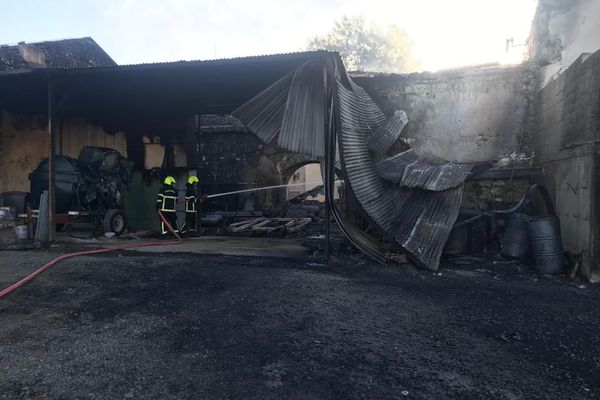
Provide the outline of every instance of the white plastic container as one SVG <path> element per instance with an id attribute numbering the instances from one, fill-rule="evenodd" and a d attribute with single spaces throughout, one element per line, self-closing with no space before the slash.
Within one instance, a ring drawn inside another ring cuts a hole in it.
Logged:
<path id="1" fill-rule="evenodd" d="M 28 225 L 18 225 L 20 226 L 15 226 L 14 228 L 17 238 L 21 240 L 24 240 L 28 239 Z"/>

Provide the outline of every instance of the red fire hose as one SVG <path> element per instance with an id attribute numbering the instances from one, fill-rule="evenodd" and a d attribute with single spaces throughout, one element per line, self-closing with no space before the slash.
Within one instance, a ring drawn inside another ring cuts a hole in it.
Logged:
<path id="1" fill-rule="evenodd" d="M 32 280 L 37 276 L 47 269 L 63 260 L 70 258 L 84 255 L 88 255 L 106 253 L 129 249 L 145 247 L 169 245 L 178 244 L 182 242 L 181 237 L 174 230 L 168 221 L 159 210 L 158 213 L 161 219 L 166 225 L 168 229 L 178 240 L 155 242 L 149 242 L 133 244 L 115 247 L 90 250 L 77 252 L 63 255 L 55 258 L 45 264 L 27 276 L 10 286 L 0 292 L 0 299 L 14 291 Z"/>

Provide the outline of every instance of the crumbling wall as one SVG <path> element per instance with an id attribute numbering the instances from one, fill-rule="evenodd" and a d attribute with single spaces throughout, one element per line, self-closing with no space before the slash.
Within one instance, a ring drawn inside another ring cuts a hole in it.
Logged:
<path id="1" fill-rule="evenodd" d="M 539 66 L 540 90 L 537 102 L 537 127 L 535 133 L 535 164 L 544 167 L 545 178 L 543 182 L 549 189 L 553 198 L 560 218 L 564 248 L 571 253 L 580 256 L 580 273 L 589 280 L 600 280 L 600 242 L 600 208 L 599 199 L 600 187 L 599 176 L 600 166 L 598 142 L 600 138 L 598 116 L 600 108 L 600 26 L 596 20 L 600 12 L 600 0 L 540 0 L 530 36 L 530 60 Z"/>
<path id="2" fill-rule="evenodd" d="M 47 120 L 45 116 L 16 116 L 0 110 L 0 193 L 8 191 L 29 191 L 30 187 L 28 176 L 48 154 L 48 143 Z M 57 121 L 56 144 L 56 154 L 61 154 L 71 157 L 77 157 L 82 147 L 89 145 L 113 148 L 127 156 L 125 136 L 122 132 L 114 135 L 108 134 L 102 129 L 79 118 L 70 118 Z"/>
<path id="3" fill-rule="evenodd" d="M 598 113 L 600 109 L 600 50 L 588 57 L 580 57 L 566 71 L 550 82 L 540 91 L 537 110 L 538 124 L 535 135 L 536 151 L 535 163 L 544 167 L 545 177 L 544 181 L 554 199 L 557 211 L 560 218 L 564 246 L 567 251 L 581 256 L 581 273 L 590 280 L 600 279 L 599 255 L 600 251 L 600 228 L 598 196 L 596 192 L 600 191 L 599 172 L 599 155 L 600 126 Z"/>
<path id="4" fill-rule="evenodd" d="M 532 156 L 533 104 L 537 87 L 535 71 L 528 65 L 511 67 L 471 67 L 434 73 L 423 73 L 403 75 L 385 74 L 353 76 L 354 80 L 367 91 L 388 116 L 400 108 L 406 111 L 409 121 L 402 135 L 406 141 L 451 161 L 468 162 L 487 161 L 515 157 L 526 160 Z"/>
<path id="5" fill-rule="evenodd" d="M 542 87 L 557 77 L 583 54 L 591 54 L 600 48 L 600 25 L 597 20 L 600 13 L 600 0 L 540 0 L 533 25 L 530 40 L 530 59 L 541 66 Z"/>

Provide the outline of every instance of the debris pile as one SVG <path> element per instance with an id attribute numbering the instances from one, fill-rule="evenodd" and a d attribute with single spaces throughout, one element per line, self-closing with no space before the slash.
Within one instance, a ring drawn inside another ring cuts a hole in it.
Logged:
<path id="1" fill-rule="evenodd" d="M 470 198 L 478 208 L 462 208 L 445 248 L 444 253 L 456 263 L 456 257 L 470 259 L 472 255 L 487 256 L 496 256 L 497 259 L 514 260 L 533 266 L 536 271 L 543 273 L 563 273 L 568 263 L 562 248 L 559 222 L 548 194 L 544 186 L 532 185 L 518 202 L 508 209 L 499 209 L 468 192 Z"/>
<path id="2" fill-rule="evenodd" d="M 231 224 L 226 228 L 228 232 L 235 234 L 248 234 L 252 236 L 259 236 L 277 234 L 281 235 L 292 234 L 300 231 L 313 220 L 310 218 L 265 218 L 263 217 L 254 219 L 237 222 Z"/>

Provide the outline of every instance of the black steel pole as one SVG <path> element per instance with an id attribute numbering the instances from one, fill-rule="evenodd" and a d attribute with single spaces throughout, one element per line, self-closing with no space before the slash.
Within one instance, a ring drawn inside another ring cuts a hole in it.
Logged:
<path id="1" fill-rule="evenodd" d="M 202 129 L 202 115 L 198 113 L 197 118 L 198 128 L 196 137 L 197 141 L 196 146 L 196 177 L 200 176 L 199 166 L 202 154 L 201 151 Z M 202 207 L 202 203 L 196 202 L 197 207 L 195 216 L 196 220 L 196 233 L 200 233 L 201 229 Z M 202 182 L 197 182 L 196 194 L 200 196 L 203 195 L 201 186 Z"/>
<path id="2" fill-rule="evenodd" d="M 48 108 L 47 112 L 48 137 L 48 239 L 51 244 L 55 239 L 55 199 L 56 195 L 55 162 L 55 139 L 53 119 L 54 115 L 53 103 L 54 95 L 53 91 L 54 91 L 52 79 L 50 73 L 48 73 L 48 93 L 47 104 Z"/>
<path id="3" fill-rule="evenodd" d="M 323 133 L 325 137 L 325 172 L 324 176 L 325 192 L 325 234 L 326 238 L 325 249 L 326 262 L 329 263 L 330 253 L 330 232 L 331 212 L 330 208 L 332 205 L 329 199 L 334 197 L 327 195 L 327 191 L 331 191 L 331 186 L 329 180 L 329 161 L 331 150 L 330 152 L 329 131 L 329 114 L 328 105 L 327 68 L 325 65 L 323 69 L 324 101 L 324 106 L 325 110 L 324 117 L 324 131 Z"/>

